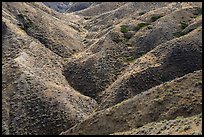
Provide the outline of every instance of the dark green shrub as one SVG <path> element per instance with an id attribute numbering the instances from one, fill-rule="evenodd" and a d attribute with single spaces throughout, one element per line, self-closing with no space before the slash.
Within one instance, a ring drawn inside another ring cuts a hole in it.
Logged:
<path id="1" fill-rule="evenodd" d="M 124 38 L 129 39 L 134 35 L 132 32 L 126 32 L 128 33 L 124 33 Z"/>
<path id="2" fill-rule="evenodd" d="M 116 39 L 116 38 L 112 40 L 117 43 L 122 42 L 122 40 L 120 38 Z"/>
<path id="3" fill-rule="evenodd" d="M 191 30 L 190 28 L 189 30 L 185 32 L 179 31 L 172 34 L 176 37 L 180 37 L 183 36 L 187 34 L 197 28 L 193 28 Z"/>
<path id="4" fill-rule="evenodd" d="M 28 28 L 33 26 L 33 22 L 25 15 L 21 14 L 18 14 L 19 19 L 22 21 L 24 29 L 28 29 Z"/>
<path id="5" fill-rule="evenodd" d="M 180 37 L 185 35 L 186 33 L 179 31 L 172 34 L 176 37 Z"/>
<path id="6" fill-rule="evenodd" d="M 134 57 L 132 56 L 131 56 L 127 57 L 127 59 L 128 63 L 129 61 L 133 61 L 134 59 Z"/>
<path id="7" fill-rule="evenodd" d="M 188 25 L 187 23 L 183 21 L 184 22 L 180 22 L 180 25 L 181 29 L 185 29 Z"/>
<path id="8" fill-rule="evenodd" d="M 193 14 L 197 16 L 202 14 L 202 8 L 198 7 L 196 7 L 196 9 L 194 13 Z"/>
<path id="9" fill-rule="evenodd" d="M 21 19 L 24 19 L 24 15 L 20 13 L 21 14 L 16 15 Z"/>
<path id="10" fill-rule="evenodd" d="M 139 15 L 140 16 L 146 13 L 147 12 L 140 12 Z"/>
<path id="11" fill-rule="evenodd" d="M 76 52 L 77 50 L 76 49 L 72 49 L 72 52 Z"/>
<path id="12" fill-rule="evenodd" d="M 163 83 L 164 82 L 168 81 L 168 78 L 165 76 L 161 75 L 160 79 Z"/>
<path id="13" fill-rule="evenodd" d="M 127 33 L 128 31 L 128 29 L 126 25 L 122 25 L 121 28 L 121 32 L 123 33 Z"/>
<path id="14" fill-rule="evenodd" d="M 145 52 L 146 51 L 141 51 L 137 53 L 137 55 L 142 56 Z"/>
<path id="15" fill-rule="evenodd" d="M 151 22 L 154 22 L 160 18 L 164 16 L 161 15 L 153 15 L 151 18 Z"/>
<path id="16" fill-rule="evenodd" d="M 29 28 L 32 27 L 33 23 L 28 17 L 24 24 L 25 28 Z"/>
<path id="17" fill-rule="evenodd" d="M 135 26 L 133 30 L 136 31 L 138 31 L 142 28 L 151 24 L 147 23 L 140 23 L 136 26 Z"/>
<path id="18" fill-rule="evenodd" d="M 147 29 L 152 29 L 152 26 L 148 26 Z"/>
<path id="19" fill-rule="evenodd" d="M 121 42 L 125 44 L 127 44 L 127 43 L 129 39 L 125 38 L 123 38 Z"/>

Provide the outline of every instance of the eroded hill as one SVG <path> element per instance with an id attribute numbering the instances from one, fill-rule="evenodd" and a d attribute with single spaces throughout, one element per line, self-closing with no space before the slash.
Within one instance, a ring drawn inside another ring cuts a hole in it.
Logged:
<path id="1" fill-rule="evenodd" d="M 179 116 L 187 117 L 202 113 L 202 71 L 196 71 L 187 75 L 169 82 L 159 85 L 139 94 L 132 98 L 124 101 L 114 106 L 104 110 L 98 111 L 94 113 L 82 122 L 73 127 L 67 131 L 62 133 L 63 135 L 74 134 L 111 134 L 115 132 L 127 131 L 133 128 L 137 128 L 151 122 L 158 122 L 166 119 L 167 120 L 174 119 Z"/>
<path id="2" fill-rule="evenodd" d="M 202 96 L 202 3 L 196 2 L 83 2 L 44 3 L 38 2 L 2 2 L 2 113 L 2 134 L 21 135 L 47 135 L 70 134 L 190 134 L 202 134 L 201 128 Z"/>

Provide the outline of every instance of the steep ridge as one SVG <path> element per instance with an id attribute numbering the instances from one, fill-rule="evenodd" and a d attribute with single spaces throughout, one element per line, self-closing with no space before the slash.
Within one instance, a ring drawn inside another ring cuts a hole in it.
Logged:
<path id="1" fill-rule="evenodd" d="M 82 10 L 87 8 L 93 5 L 95 5 L 95 3 L 98 4 L 101 2 L 43 2 L 43 4 L 44 4 L 48 7 L 56 11 L 61 13 L 74 12 Z"/>
<path id="2" fill-rule="evenodd" d="M 80 11 L 76 12 L 76 14 L 79 14 L 85 16 L 92 16 L 99 15 L 112 10 L 116 9 L 121 6 L 125 4 L 125 2 L 103 2 L 101 3 L 96 4 L 98 5 L 92 6 L 90 7 Z"/>
<path id="3" fill-rule="evenodd" d="M 201 134 L 202 92 L 202 3 L 198 2 L 64 2 L 48 3 L 38 2 L 2 2 L 2 9 L 2 96 L 2 134 L 21 135 L 98 134 Z"/>
<path id="4" fill-rule="evenodd" d="M 184 36 L 167 42 L 158 46 L 157 47 L 141 57 L 135 60 L 135 61 L 131 67 L 127 69 L 125 73 L 116 80 L 108 89 L 104 91 L 101 100 L 102 102 L 99 107 L 105 108 L 119 103 L 123 100 L 132 97 L 137 94 L 150 88 L 160 84 L 167 81 L 171 80 L 189 73 L 202 68 L 202 31 L 201 26 L 195 30 Z"/>
<path id="5" fill-rule="evenodd" d="M 9 121 L 8 125 L 3 126 L 4 133 L 7 134 L 58 134 L 62 131 L 72 126 L 83 119 L 91 113 L 96 104 L 94 100 L 88 97 L 82 95 L 77 92 L 71 88 L 61 73 L 62 67 L 59 62 L 57 56 L 48 50 L 43 45 L 38 42 L 32 41 L 27 47 L 20 52 L 15 59 L 3 65 L 3 91 L 2 91 L 4 100 L 2 101 L 9 106 L 4 108 L 8 116 L 3 117 L 3 121 Z M 15 39 L 15 37 L 10 36 L 9 39 Z M 17 40 L 12 42 L 14 44 L 19 41 Z M 26 37 L 23 37 L 24 41 L 26 39 L 24 38 L 31 39 Z M 66 123 L 62 127 L 61 123 Z"/>
<path id="6" fill-rule="evenodd" d="M 81 121 L 91 113 L 97 104 L 96 101 L 75 91 L 72 87 L 71 88 L 62 74 L 63 66 L 62 67 L 63 60 L 62 58 L 49 49 L 38 40 L 30 36 L 17 25 L 17 20 L 7 12 L 3 12 L 3 22 L 2 49 L 3 50 L 2 81 L 2 134 L 23 135 L 56 135 Z M 23 9 L 25 3 L 18 7 L 16 3 L 8 3 L 11 6 L 16 6 L 19 8 Z M 8 4 L 3 3 L 4 5 Z"/>
<path id="7" fill-rule="evenodd" d="M 3 12 L 7 12 L 2 16 L 6 15 L 15 20 L 15 21 L 19 27 L 29 35 L 37 39 L 42 43 L 48 48 L 57 54 L 62 57 L 68 57 L 73 53 L 84 48 L 83 44 L 79 42 L 81 38 L 79 34 L 80 28 L 77 30 L 72 27 L 74 27 L 73 22 L 71 26 L 71 21 L 67 22 L 61 20 L 51 15 L 37 7 L 36 4 L 18 3 L 19 2 L 15 3 L 3 3 Z M 55 27 L 59 25 L 61 26 L 59 27 Z"/>
<path id="8" fill-rule="evenodd" d="M 111 134 L 115 132 L 120 132 L 129 130 L 133 128 L 137 128 L 151 122 L 158 122 L 166 119 L 167 120 L 175 119 L 178 115 L 179 116 L 187 117 L 202 113 L 202 71 L 195 71 L 175 80 L 165 83 L 150 89 L 142 93 L 135 96 L 134 98 L 126 100 L 121 103 L 107 109 L 102 110 L 94 113 L 87 118 L 87 119 L 71 128 L 67 131 L 60 134 L 63 135 L 84 135 L 82 134 L 90 135 L 99 134 L 97 135 Z"/>
<path id="9" fill-rule="evenodd" d="M 107 88 L 112 83 L 124 72 L 122 71 L 131 64 L 133 60 L 134 60 L 145 54 L 160 44 L 176 38 L 178 38 L 176 34 L 182 30 L 180 22 L 194 22 L 195 19 L 191 17 L 199 13 L 199 7 L 188 7 L 190 8 L 179 9 L 175 11 L 171 10 L 172 13 L 170 13 L 147 26 L 137 31 L 129 31 L 125 33 L 120 32 L 120 28 L 125 22 L 121 23 L 111 30 L 103 37 L 97 42 L 89 47 L 88 49 L 73 56 L 73 58 L 69 60 L 65 66 L 64 76 L 65 75 L 69 83 L 77 90 L 81 92 L 81 93 L 99 100 L 101 92 Z M 147 23 L 139 20 L 133 23 L 126 27 L 137 26 L 142 23 Z M 131 38 L 127 38 L 128 32 L 133 33 Z M 151 25 L 151 29 L 147 28 Z M 148 17 L 151 19 L 152 15 Z M 147 18 L 145 15 L 143 19 Z"/>

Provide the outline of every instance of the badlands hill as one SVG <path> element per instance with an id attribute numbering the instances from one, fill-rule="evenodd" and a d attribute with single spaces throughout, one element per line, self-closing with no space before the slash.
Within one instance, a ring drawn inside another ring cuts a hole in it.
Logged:
<path id="1" fill-rule="evenodd" d="M 117 134 L 121 135 L 154 134 L 202 134 L 202 8 L 202 2 L 196 2 L 84 2 L 2 2 L 2 134 L 11 135 L 39 135 L 100 134 Z"/>

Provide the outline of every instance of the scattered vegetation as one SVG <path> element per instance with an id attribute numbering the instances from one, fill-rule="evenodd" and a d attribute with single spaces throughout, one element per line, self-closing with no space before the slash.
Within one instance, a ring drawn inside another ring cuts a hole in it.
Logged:
<path id="1" fill-rule="evenodd" d="M 121 32 L 123 33 L 127 33 L 128 31 L 128 29 L 126 25 L 122 25 L 121 28 Z"/>
<path id="2" fill-rule="evenodd" d="M 118 39 L 114 38 L 113 41 L 117 43 L 121 42 L 121 39 L 119 37 Z"/>
<path id="3" fill-rule="evenodd" d="M 186 32 L 180 31 L 174 33 L 172 34 L 176 37 L 180 37 L 185 35 L 195 29 L 195 28 L 191 29 L 190 30 Z M 188 23 L 184 21 L 181 21 L 180 24 L 181 29 L 184 30 L 187 26 L 188 28 Z"/>
<path id="4" fill-rule="evenodd" d="M 128 56 L 126 60 L 129 62 L 133 61 L 134 59 L 134 57 L 133 56 L 129 56 L 129 58 Z"/>
<path id="5" fill-rule="evenodd" d="M 153 15 L 151 18 L 151 22 L 154 22 L 160 18 L 164 16 L 161 15 Z"/>
<path id="6" fill-rule="evenodd" d="M 63 59 L 65 63 L 68 61 L 68 58 L 65 58 Z"/>
<path id="7" fill-rule="evenodd" d="M 23 19 L 24 17 L 24 15 L 20 13 L 21 14 L 16 15 L 20 18 Z"/>
<path id="8" fill-rule="evenodd" d="M 129 39 L 125 38 L 120 38 L 116 39 L 113 39 L 114 42 L 119 43 L 121 42 L 122 43 L 126 44 L 127 43 Z"/>
<path id="9" fill-rule="evenodd" d="M 21 14 L 18 14 L 19 19 L 22 20 L 23 24 L 23 28 L 26 29 L 27 29 L 33 26 L 33 22 L 25 15 Z"/>
<path id="10" fill-rule="evenodd" d="M 146 13 L 147 12 L 142 11 L 144 12 L 140 12 L 139 15 L 140 16 Z"/>
<path id="11" fill-rule="evenodd" d="M 76 49 L 72 49 L 72 52 L 76 52 L 77 50 Z"/>
<path id="12" fill-rule="evenodd" d="M 133 30 L 136 31 L 138 31 L 142 28 L 151 24 L 147 23 L 140 23 L 136 26 L 135 26 Z"/>
<path id="13" fill-rule="evenodd" d="M 179 31 L 172 34 L 176 37 L 180 37 L 183 36 L 187 34 L 197 28 L 193 28 L 185 32 L 181 31 Z"/>
<path id="14" fill-rule="evenodd" d="M 181 32 L 183 31 L 179 31 L 172 34 L 176 37 L 180 37 L 185 35 L 187 33 Z"/>
<path id="15" fill-rule="evenodd" d="M 122 38 L 121 41 L 122 43 L 127 44 L 127 43 L 129 39 L 125 38 Z"/>
<path id="16" fill-rule="evenodd" d="M 195 83 L 196 88 L 198 86 L 202 86 L 202 81 L 199 81 Z"/>
<path id="17" fill-rule="evenodd" d="M 198 7 L 196 7 L 196 9 L 194 13 L 192 13 L 196 16 L 198 16 L 202 14 L 202 8 Z"/>
<path id="18" fill-rule="evenodd" d="M 141 51 L 137 52 L 138 57 L 139 56 L 143 56 L 141 55 L 145 54 L 145 51 Z"/>
<path id="19" fill-rule="evenodd" d="M 152 26 L 148 26 L 147 29 L 152 29 Z"/>
<path id="20" fill-rule="evenodd" d="M 18 23 L 17 25 L 19 26 L 20 30 L 24 32 L 25 30 L 24 31 L 24 26 L 22 24 Z"/>
<path id="21" fill-rule="evenodd" d="M 181 29 L 185 29 L 188 25 L 186 22 L 182 21 L 181 20 L 180 25 Z"/>
<path id="22" fill-rule="evenodd" d="M 165 82 L 169 80 L 168 78 L 162 75 L 161 74 L 160 80 L 163 82 Z"/>
<path id="23" fill-rule="evenodd" d="M 129 39 L 134 35 L 133 33 L 129 32 L 125 33 L 124 34 L 124 38 Z"/>

